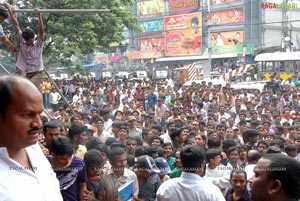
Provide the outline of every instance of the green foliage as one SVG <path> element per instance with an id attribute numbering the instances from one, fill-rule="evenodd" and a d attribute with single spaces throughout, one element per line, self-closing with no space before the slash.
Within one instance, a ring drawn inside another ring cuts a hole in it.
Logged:
<path id="1" fill-rule="evenodd" d="M 136 18 L 132 16 L 131 9 L 134 2 L 130 0 L 50 0 L 33 0 L 23 1 L 19 0 L 20 9 L 32 9 L 36 8 L 59 9 L 111 9 L 112 13 L 100 14 L 66 14 L 62 13 L 56 14 L 49 14 L 43 13 L 45 28 L 44 62 L 46 66 L 53 66 L 59 63 L 66 66 L 73 65 L 70 57 L 75 56 L 93 53 L 96 48 L 103 47 L 108 48 L 113 43 L 120 43 L 123 39 L 122 32 L 125 28 L 138 30 Z M 35 13 L 17 13 L 17 17 L 21 28 L 30 27 L 38 34 L 38 21 Z"/>

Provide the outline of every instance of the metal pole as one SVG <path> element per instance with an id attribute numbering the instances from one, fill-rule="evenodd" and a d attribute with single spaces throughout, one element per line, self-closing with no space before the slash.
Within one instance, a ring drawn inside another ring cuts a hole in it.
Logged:
<path id="1" fill-rule="evenodd" d="M 9 76 L 10 74 L 10 73 L 1 63 L 0 66 Z"/>
<path id="2" fill-rule="evenodd" d="M 112 11 L 109 9 L 39 9 L 39 12 L 42 13 L 55 13 L 72 14 L 82 14 L 103 13 L 109 13 Z M 35 9 L 13 9 L 14 12 L 23 13 L 34 13 L 36 12 Z"/>
<path id="3" fill-rule="evenodd" d="M 45 73 L 47 77 L 48 77 L 52 84 L 57 90 L 58 92 L 61 96 L 61 97 L 66 104 L 67 104 L 71 111 L 74 116 L 75 114 L 75 113 L 73 109 L 66 98 L 65 97 L 61 92 L 60 90 L 53 79 L 52 79 L 46 69 L 44 68 Z"/>
<path id="4" fill-rule="evenodd" d="M 208 38 L 207 42 L 208 58 L 208 64 L 207 68 L 203 68 L 203 79 L 210 79 L 212 78 L 211 73 L 211 67 L 212 69 L 211 62 L 212 62 L 211 55 L 211 46 L 210 42 L 211 36 L 210 37 L 211 33 L 211 27 L 210 18 L 207 23 L 207 27 L 208 35 L 207 40 Z M 207 0 L 207 10 L 209 17 L 211 13 L 210 12 L 210 0 Z"/>
<path id="5" fill-rule="evenodd" d="M 210 41 L 211 37 L 210 24 L 208 27 L 208 43 L 207 41 L 208 47 L 208 54 L 209 58 L 208 59 L 208 64 L 209 62 L 208 67 L 207 74 L 208 74 L 206 78 L 209 76 L 210 79 L 211 77 L 211 73 L 212 67 L 211 62 L 212 64 L 211 53 L 211 46 Z"/>
<path id="6" fill-rule="evenodd" d="M 1 64 L 0 63 L 0 67 L 9 75 L 12 74 Z M 54 119 L 54 117 L 46 110 L 48 109 L 44 109 L 44 111 L 46 114 L 46 116 L 47 114 L 49 118 Z"/>

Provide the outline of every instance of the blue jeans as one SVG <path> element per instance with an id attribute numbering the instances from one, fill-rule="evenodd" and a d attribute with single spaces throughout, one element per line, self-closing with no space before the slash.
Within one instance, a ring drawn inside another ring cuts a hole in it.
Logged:
<path id="1" fill-rule="evenodd" d="M 50 103 L 50 93 L 43 93 L 43 97 L 44 107 L 46 109 L 50 109 L 51 108 Z"/>

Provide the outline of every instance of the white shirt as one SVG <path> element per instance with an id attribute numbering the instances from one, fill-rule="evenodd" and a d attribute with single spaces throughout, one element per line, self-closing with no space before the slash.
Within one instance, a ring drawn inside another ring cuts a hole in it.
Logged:
<path id="1" fill-rule="evenodd" d="M 82 104 L 81 99 L 79 95 L 75 94 L 73 97 L 73 101 L 71 101 L 75 104 L 79 103 Z"/>
<path id="2" fill-rule="evenodd" d="M 226 176 L 227 173 L 226 168 L 224 165 L 217 166 L 216 168 L 212 169 L 209 168 L 208 164 L 206 164 L 206 169 L 205 176 L 208 178 L 218 178 Z"/>
<path id="3" fill-rule="evenodd" d="M 287 120 L 286 118 L 282 118 L 280 122 L 281 126 L 282 125 L 284 124 L 282 123 L 289 122 L 290 125 L 292 125 L 293 121 L 292 119 Z"/>
<path id="4" fill-rule="evenodd" d="M 218 38 L 217 38 L 216 42 L 216 46 L 223 46 L 224 44 L 224 42 L 222 38 L 220 37 Z"/>
<path id="5" fill-rule="evenodd" d="M 256 165 L 257 164 L 248 164 L 250 165 L 246 165 L 244 170 L 245 170 L 247 176 L 247 180 L 248 180 L 254 176 L 255 175 L 254 170 L 254 169 Z M 249 182 L 247 185 L 247 189 L 250 190 L 251 190 L 251 187 Z"/>
<path id="6" fill-rule="evenodd" d="M 61 99 L 61 97 L 59 93 L 57 92 L 51 92 L 50 94 L 50 98 L 49 102 L 52 104 L 58 104 L 60 99 Z"/>
<path id="7" fill-rule="evenodd" d="M 194 173 L 182 172 L 181 176 L 178 178 L 171 179 L 161 184 L 157 192 L 157 200 L 160 201 L 189 201 L 187 200 L 194 201 L 198 200 L 205 201 L 225 201 L 225 199 L 221 192 L 219 188 L 212 184 L 206 181 L 198 175 Z"/>
<path id="8" fill-rule="evenodd" d="M 2 25 L 0 25 L 0 38 L 4 37 L 5 35 L 5 33 L 4 33 Z"/>
<path id="9" fill-rule="evenodd" d="M 164 143 L 168 143 L 168 142 L 172 144 L 173 144 L 173 142 L 168 132 L 168 131 L 164 134 L 160 135 L 160 138 L 162 138 L 164 142 Z"/>
<path id="10" fill-rule="evenodd" d="M 104 131 L 109 133 L 111 130 L 113 121 L 110 119 L 106 120 L 108 121 L 104 121 L 103 129 Z"/>
<path id="11" fill-rule="evenodd" d="M 254 169 L 256 165 L 257 164 L 248 164 L 250 165 L 246 165 L 244 171 L 245 169 L 245 171 L 247 175 L 247 180 L 248 180 L 254 176 L 255 175 L 254 170 Z"/>
<path id="12" fill-rule="evenodd" d="M 93 135 L 93 137 L 95 137 L 99 138 L 101 142 L 105 143 L 105 141 L 106 141 L 108 137 L 114 137 L 112 136 L 107 132 L 103 130 L 99 136 L 98 132 L 95 132 Z"/>
<path id="13" fill-rule="evenodd" d="M 0 176 L 1 180 L 0 185 L 0 201 L 21 201 L 25 200 L 36 201 L 63 201 L 60 191 L 59 183 L 54 172 L 53 171 L 51 166 L 38 144 L 36 144 L 25 148 L 33 169 L 34 170 L 27 170 L 20 164 L 9 157 L 7 150 L 4 146 L 0 148 Z"/>

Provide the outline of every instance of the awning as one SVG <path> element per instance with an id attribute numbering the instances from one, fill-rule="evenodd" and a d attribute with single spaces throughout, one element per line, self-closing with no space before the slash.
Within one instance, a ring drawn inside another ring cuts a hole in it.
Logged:
<path id="1" fill-rule="evenodd" d="M 189 56 L 173 57 L 169 57 L 159 58 L 155 60 L 158 62 L 169 61 L 173 61 L 190 60 L 202 60 L 209 59 L 209 56 L 207 55 L 203 55 L 199 56 Z M 223 54 L 221 55 L 211 55 L 211 59 L 220 58 L 231 58 L 238 57 L 238 54 Z"/>
<path id="2" fill-rule="evenodd" d="M 300 60 L 300 52 L 276 52 L 274 53 L 264 53 L 260 54 L 255 57 L 255 61 L 287 61 L 291 61 Z"/>

